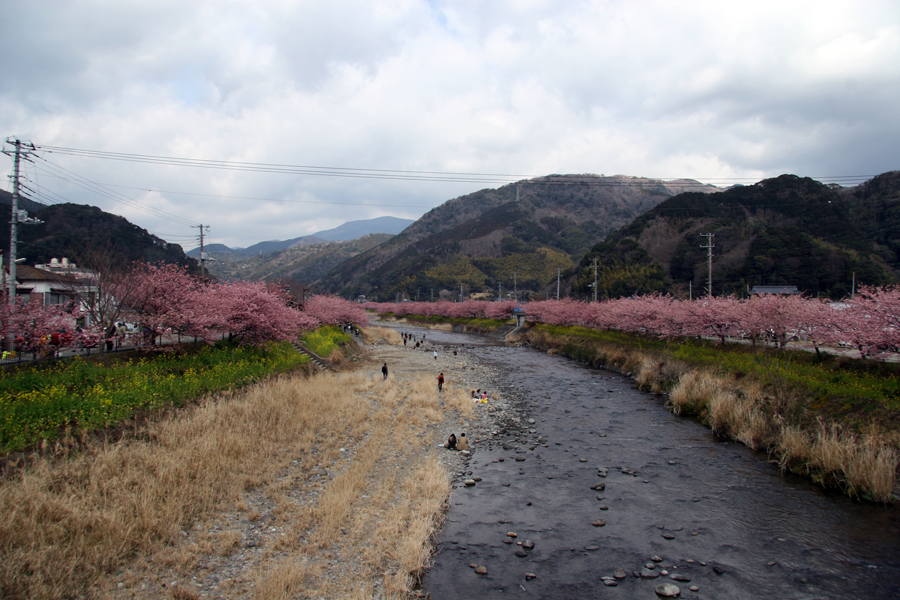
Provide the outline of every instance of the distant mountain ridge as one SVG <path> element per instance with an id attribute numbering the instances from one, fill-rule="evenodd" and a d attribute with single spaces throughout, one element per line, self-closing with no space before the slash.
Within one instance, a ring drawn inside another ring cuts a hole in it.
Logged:
<path id="1" fill-rule="evenodd" d="M 66 258 L 90 269 L 92 260 L 98 259 L 125 264 L 135 261 L 181 265 L 195 272 L 199 271 L 197 263 L 186 256 L 179 245 L 171 244 L 117 215 L 107 213 L 96 207 L 70 203 L 63 203 L 47 206 L 37 203 L 26 204 L 38 208 L 29 214 L 43 222 L 36 224 L 21 225 L 18 230 L 18 252 L 20 258 L 25 258 L 28 264 L 48 263 L 54 258 Z M 10 227 L 0 227 L 0 248 L 9 248 Z M 8 223 L 11 205 L 6 205 L 0 212 L 0 220 Z"/>
<path id="2" fill-rule="evenodd" d="M 339 264 L 356 255 L 381 244 L 392 237 L 390 234 L 370 234 L 360 238 L 344 241 L 297 245 L 274 253 L 248 257 L 242 260 L 215 260 L 207 263 L 210 272 L 219 279 L 227 280 L 268 281 L 289 278 L 308 284 L 317 280 Z M 220 254 L 210 252 L 212 257 Z"/>
<path id="3" fill-rule="evenodd" d="M 579 259 L 612 230 L 628 223 L 647 210 L 682 191 L 688 190 L 700 193 L 715 193 L 720 189 L 691 180 L 666 181 L 620 175 L 611 177 L 588 175 L 551 175 L 527 180 L 493 189 L 486 189 L 444 202 L 384 244 L 348 260 L 320 280 L 317 285 L 323 290 L 349 296 L 361 294 L 383 298 L 453 290 L 461 287 L 478 292 L 511 286 L 538 292 L 553 281 L 559 271 L 571 271 Z"/>
<path id="4" fill-rule="evenodd" d="M 19 209 L 27 210 L 32 213 L 47 207 L 47 205 L 30 199 L 25 197 L 20 194 L 18 204 Z M 4 190 L 0 190 L 0 204 L 4 204 L 12 207 L 12 193 L 8 192 Z"/>
<path id="5" fill-rule="evenodd" d="M 713 294 L 744 294 L 755 285 L 797 286 L 804 293 L 837 299 L 850 294 L 853 285 L 883 285 L 900 280 L 900 171 L 884 173 L 857 187 L 843 189 L 803 177 L 784 175 L 747 186 L 731 188 L 713 196 L 688 192 L 666 200 L 608 236 L 583 258 L 572 282 L 575 296 L 590 296 L 593 291 L 593 259 L 597 259 L 600 296 L 615 297 L 656 292 L 698 297 L 708 286 L 707 243 L 713 243 Z M 700 234 L 714 234 L 711 239 Z"/>
<path id="6" fill-rule="evenodd" d="M 282 241 L 264 241 L 245 248 L 230 248 L 223 244 L 212 244 L 205 246 L 204 250 L 209 253 L 215 253 L 219 259 L 240 260 L 251 257 L 281 252 L 295 246 L 317 244 L 321 244 L 326 242 L 349 241 L 373 234 L 398 234 L 414 222 L 413 220 L 387 216 L 364 220 L 358 220 L 347 222 L 335 228 L 318 232 L 313 234 Z M 186 253 L 190 257 L 199 258 L 201 249 L 195 248 Z"/>

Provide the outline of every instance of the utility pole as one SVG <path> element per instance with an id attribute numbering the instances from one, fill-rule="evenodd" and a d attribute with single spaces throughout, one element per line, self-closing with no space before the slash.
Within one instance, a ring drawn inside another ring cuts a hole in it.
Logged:
<path id="1" fill-rule="evenodd" d="M 204 250 L 204 236 L 209 230 L 209 225 L 205 226 L 201 224 L 191 227 L 199 229 L 200 255 L 201 278 L 205 277 L 204 265 L 207 258 L 206 254 Z"/>
<path id="2" fill-rule="evenodd" d="M 517 285 L 517 273 L 515 272 L 513 273 L 514 279 L 514 298 L 516 302 L 518 302 Z"/>
<path id="3" fill-rule="evenodd" d="M 501 301 L 502 299 L 502 283 L 498 281 L 498 301 Z"/>
<path id="4" fill-rule="evenodd" d="M 560 297 L 560 284 L 561 268 L 557 268 L 557 287 L 556 300 L 558 301 Z"/>
<path id="5" fill-rule="evenodd" d="M 463 283 L 461 283 L 460 286 L 460 302 L 463 302 Z"/>
<path id="6" fill-rule="evenodd" d="M 598 301 L 598 259 L 595 257 L 593 260 L 594 284 L 593 285 L 593 301 L 596 302 Z"/>
<path id="7" fill-rule="evenodd" d="M 855 296 L 855 289 L 856 285 L 855 280 L 855 272 L 853 272 L 852 284 L 851 293 L 851 300 L 853 300 Z"/>
<path id="8" fill-rule="evenodd" d="M 700 247 L 708 250 L 707 262 L 708 266 L 708 289 L 707 291 L 709 296 L 712 296 L 712 249 L 714 246 L 712 243 L 712 238 L 715 235 L 711 233 L 707 233 L 705 234 L 699 234 L 703 237 L 707 237 L 707 245 Z"/>
<path id="9" fill-rule="evenodd" d="M 12 152 L 14 164 L 12 201 L 10 225 L 10 254 L 9 259 L 8 302 L 13 306 L 16 301 L 16 291 L 17 239 L 18 223 L 41 223 L 41 221 L 29 218 L 26 213 L 21 215 L 18 206 L 20 185 L 20 162 L 23 157 L 26 161 L 28 153 L 35 150 L 34 144 L 27 143 L 24 152 L 22 148 L 23 144 L 18 138 L 6 138 L 6 143 L 15 146 Z M 10 330 L 7 334 L 7 344 L 10 351 L 15 350 L 14 332 Z M 4 148 L 3 153 L 8 155 L 11 153 Z"/>

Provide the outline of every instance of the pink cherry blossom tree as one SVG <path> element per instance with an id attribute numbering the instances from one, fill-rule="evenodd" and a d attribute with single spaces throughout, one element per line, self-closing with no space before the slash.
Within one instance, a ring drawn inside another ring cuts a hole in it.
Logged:
<path id="1" fill-rule="evenodd" d="M 52 305 L 44 306 L 41 302 L 18 298 L 14 305 L 4 302 L 0 305 L 0 321 L 7 326 L 4 337 L 12 333 L 15 337 L 17 349 L 27 352 L 36 352 L 46 347 L 63 348 L 78 345 L 80 333 L 76 329 L 76 318 L 80 314 L 77 309 L 67 310 L 63 305 Z"/>
<path id="2" fill-rule="evenodd" d="M 315 295 L 304 302 L 304 312 L 324 324 L 343 324 L 352 323 L 359 326 L 366 326 L 369 321 L 367 312 L 360 304 L 332 295 Z"/>
<path id="3" fill-rule="evenodd" d="M 236 340 L 244 344 L 256 344 L 276 340 L 295 340 L 302 329 L 315 329 L 321 322 L 311 315 L 300 311 L 289 305 L 291 298 L 286 289 L 260 282 L 232 282 L 210 286 L 205 292 L 205 309 L 210 311 L 210 321 L 205 324 L 210 332 L 217 327 L 223 327 L 228 333 L 230 340 Z"/>

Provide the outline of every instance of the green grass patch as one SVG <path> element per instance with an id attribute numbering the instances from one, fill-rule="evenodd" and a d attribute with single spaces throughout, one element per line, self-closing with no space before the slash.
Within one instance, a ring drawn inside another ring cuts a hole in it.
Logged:
<path id="1" fill-rule="evenodd" d="M 79 358 L 14 370 L 0 372 L 0 453 L 27 449 L 43 439 L 54 440 L 64 431 L 92 430 L 111 426 L 133 415 L 136 411 L 155 410 L 169 406 L 179 406 L 212 392 L 250 383 L 276 373 L 288 371 L 308 361 L 287 342 L 257 348 L 233 346 L 221 342 L 215 346 L 204 346 L 183 355 L 166 354 L 115 361 L 109 359 L 89 360 Z"/>
<path id="2" fill-rule="evenodd" d="M 326 359 L 330 356 L 333 351 L 343 344 L 351 343 L 352 339 L 350 335 L 343 332 L 342 328 L 338 326 L 323 326 L 318 329 L 302 336 L 302 340 L 308 349 L 317 355 Z"/>

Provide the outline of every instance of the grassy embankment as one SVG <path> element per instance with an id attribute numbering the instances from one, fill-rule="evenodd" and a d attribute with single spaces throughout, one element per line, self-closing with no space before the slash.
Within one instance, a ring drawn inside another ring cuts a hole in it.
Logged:
<path id="1" fill-rule="evenodd" d="M 143 356 L 136 353 L 99 355 L 93 359 L 76 358 L 0 371 L 0 454 L 24 450 L 38 446 L 63 452 L 84 442 L 87 433 L 116 425 L 139 414 L 147 414 L 164 408 L 181 406 L 206 394 L 247 384 L 273 374 L 288 371 L 309 361 L 287 344 L 274 344 L 264 348 L 233 347 L 221 342 L 215 346 L 196 346 L 183 353 Z"/>
<path id="2" fill-rule="evenodd" d="M 349 350 L 352 339 L 350 335 L 343 332 L 342 328 L 338 326 L 323 326 L 315 331 L 304 334 L 301 338 L 303 342 L 310 351 L 336 365 L 341 364 Z"/>
<path id="3" fill-rule="evenodd" d="M 720 434 L 727 435 L 755 449 L 768 450 L 784 469 L 805 474 L 823 485 L 839 487 L 849 495 L 882 502 L 890 502 L 896 485 L 900 438 L 900 366 L 795 350 L 782 351 L 740 344 L 717 345 L 707 340 L 665 341 L 584 328 L 535 325 L 520 338 L 537 347 L 589 363 L 629 373 L 643 390 L 668 395 L 668 405 L 678 414 L 693 415 Z"/>
<path id="4" fill-rule="evenodd" d="M 286 532 L 240 580 L 251 582 L 254 597 L 278 600 L 306 592 L 324 596 L 371 597 L 375 584 L 385 598 L 404 598 L 429 559 L 429 540 L 438 525 L 449 489 L 448 477 L 432 453 L 420 447 L 424 429 L 446 416 L 470 416 L 473 408 L 464 390 L 447 390 L 439 403 L 430 377 L 401 382 L 351 373 L 284 377 L 211 396 L 210 400 L 146 425 L 138 434 L 111 445 L 95 441 L 67 457 L 46 456 L 0 482 L 0 598 L 37 598 L 102 597 L 115 588 L 115 580 L 137 588 L 148 564 L 171 570 L 189 586 L 192 571 L 205 556 L 228 556 L 240 544 L 241 533 L 214 529 L 187 546 L 182 533 L 229 505 L 247 511 L 246 490 L 260 490 L 276 502 L 275 518 L 286 526 Z M 323 484 L 304 483 L 306 477 L 284 476 L 286 472 L 307 474 L 322 466 L 337 475 Z M 348 563 L 354 568 L 335 580 L 324 577 Z M 314 493 L 315 502 L 300 499 L 310 485 L 325 485 Z M 335 543 L 342 561 L 328 563 Z M 200 597 L 187 589 L 177 588 L 184 598 Z M 175 378 L 194 377 L 185 370 Z M 398 460 L 408 467 L 398 472 Z M 336 535 L 346 527 L 347 538 Z"/>

